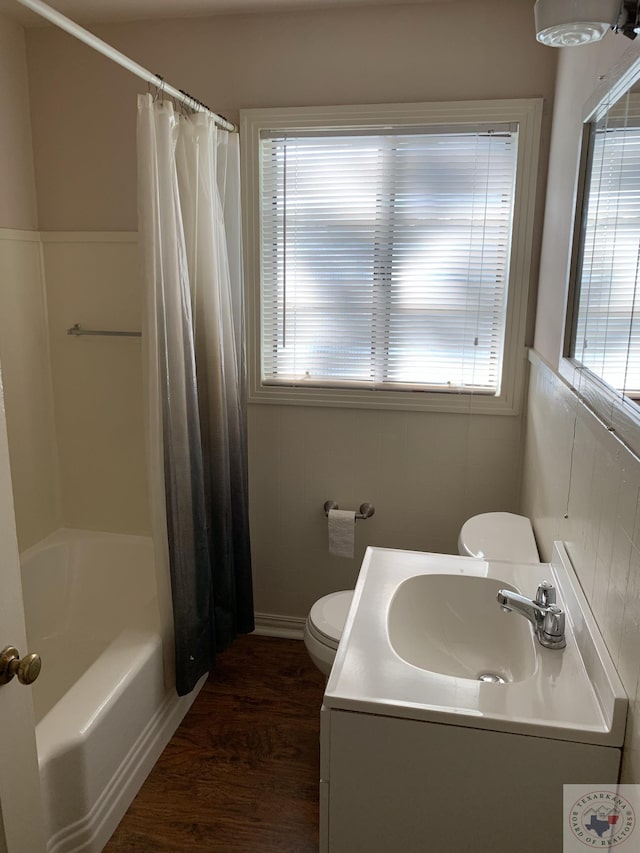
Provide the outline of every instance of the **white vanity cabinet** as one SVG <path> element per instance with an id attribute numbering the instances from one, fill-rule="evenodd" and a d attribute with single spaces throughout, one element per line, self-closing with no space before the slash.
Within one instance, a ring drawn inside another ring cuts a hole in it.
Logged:
<path id="1" fill-rule="evenodd" d="M 615 748 L 339 710 L 322 707 L 321 762 L 320 852 L 330 853 L 490 853 L 562 853 L 564 783 L 601 785 L 618 779 L 621 751 Z"/>
<path id="2" fill-rule="evenodd" d="M 563 546 L 557 542 L 552 564 L 510 564 L 463 557 L 373 548 L 367 550 L 325 695 L 321 714 L 320 853 L 563 853 L 563 784 L 587 785 L 595 790 L 614 787 L 618 780 L 628 701 Z M 495 591 L 507 588 L 529 598 L 546 579 L 554 586 L 566 619 L 566 648 L 550 649 L 539 643 L 522 614 L 500 612 Z M 505 683 L 486 683 L 485 674 L 499 675 Z"/>

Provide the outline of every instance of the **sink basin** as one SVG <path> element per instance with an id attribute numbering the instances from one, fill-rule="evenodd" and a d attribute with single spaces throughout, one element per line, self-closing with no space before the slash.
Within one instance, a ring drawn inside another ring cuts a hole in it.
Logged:
<path id="1" fill-rule="evenodd" d="M 514 682 L 525 680 L 534 674 L 536 666 L 535 642 L 530 624 L 523 616 L 503 613 L 495 600 L 499 588 L 514 588 L 507 582 L 493 578 L 447 574 L 424 574 L 410 577 L 399 585 L 388 608 L 387 627 L 390 644 L 396 654 L 409 664 L 435 673 L 475 680 Z"/>
<path id="2" fill-rule="evenodd" d="M 516 564 L 458 556 L 368 547 L 323 701 L 326 709 L 346 711 L 606 746 L 621 746 L 624 736 L 628 700 L 562 542 L 556 544 L 551 564 Z M 546 649 L 534 638 L 531 624 L 519 613 L 503 613 L 495 599 L 498 588 L 514 589 L 531 598 L 544 579 L 556 586 L 558 603 L 566 613 L 566 648 Z M 486 683 L 486 676 L 503 679 L 505 683 Z"/>

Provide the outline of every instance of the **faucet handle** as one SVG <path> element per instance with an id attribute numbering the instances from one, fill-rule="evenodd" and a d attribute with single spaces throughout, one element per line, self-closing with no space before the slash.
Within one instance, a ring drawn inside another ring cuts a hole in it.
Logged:
<path id="1" fill-rule="evenodd" d="M 550 581 L 544 580 L 538 587 L 535 598 L 535 603 L 542 607 L 548 607 L 556 603 L 556 589 Z"/>
<path id="2" fill-rule="evenodd" d="M 552 603 L 549 607 L 542 624 L 542 634 L 539 638 L 542 645 L 552 648 L 563 648 L 566 646 L 565 633 L 565 613 L 561 608 Z"/>

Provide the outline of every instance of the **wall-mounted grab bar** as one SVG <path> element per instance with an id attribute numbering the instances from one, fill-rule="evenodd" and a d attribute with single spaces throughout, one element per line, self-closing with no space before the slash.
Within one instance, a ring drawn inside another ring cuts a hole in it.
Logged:
<path id="1" fill-rule="evenodd" d="M 359 512 L 355 513 L 355 518 L 364 520 L 374 515 L 375 511 L 374 505 L 370 503 L 364 503 L 360 505 Z M 330 510 L 335 510 L 339 509 L 338 504 L 334 501 L 329 500 L 324 503 L 324 513 L 328 516 Z"/>
<path id="2" fill-rule="evenodd" d="M 108 336 L 131 337 L 141 337 L 143 333 L 135 331 L 100 330 L 82 329 L 79 324 L 74 324 L 71 328 L 67 329 L 67 335 L 82 336 L 88 335 L 93 336 Z"/>

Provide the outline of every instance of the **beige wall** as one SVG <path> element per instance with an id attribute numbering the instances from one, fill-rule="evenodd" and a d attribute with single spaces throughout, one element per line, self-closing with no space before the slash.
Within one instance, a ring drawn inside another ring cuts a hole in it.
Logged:
<path id="1" fill-rule="evenodd" d="M 15 511 L 19 546 L 21 550 L 35 543 L 59 526 L 61 521 L 51 375 L 49 360 L 49 344 L 40 241 L 37 232 L 24 232 L 13 230 L 0 230 L 0 361 L 2 368 Z"/>
<path id="2" fill-rule="evenodd" d="M 562 354 L 583 105 L 616 65 L 624 52 L 640 55 L 640 45 L 610 34 L 599 45 L 561 51 L 556 90 L 540 277 L 535 347 L 546 361 L 533 368 L 530 385 L 523 480 L 522 510 L 533 518 L 538 543 L 544 559 L 549 558 L 554 539 L 565 540 L 576 569 L 629 696 L 631 705 L 623 767 L 623 781 L 640 783 L 640 720 L 638 679 L 640 667 L 640 462 L 612 433 L 583 406 L 558 375 L 559 360 Z"/>
<path id="3" fill-rule="evenodd" d="M 465 27 L 453 23 L 451 4 L 430 3 L 426 5 L 247 15 L 95 26 L 94 32 L 145 66 L 235 120 L 240 108 L 520 97 L 551 97 L 556 56 L 534 40 L 531 4 L 512 0 L 483 0 L 481 14 L 475 0 L 460 0 L 455 7 L 455 21 L 472 22 Z M 135 92 L 145 91 L 147 85 L 58 29 L 30 29 L 27 36 L 40 226 L 43 230 L 136 230 L 135 193 Z"/>
<path id="4" fill-rule="evenodd" d="M 319 595 L 352 585 L 366 544 L 454 551 L 460 525 L 469 514 L 485 510 L 518 508 L 522 418 L 369 411 L 253 405 L 249 413 L 252 540 L 257 611 L 301 618 Z M 287 13 L 99 26 L 94 31 L 127 54 L 236 120 L 240 108 L 269 106 L 545 97 L 545 135 L 549 124 L 556 55 L 534 42 L 531 5 L 510 0 L 486 0 L 479 15 L 476 2 L 464 0 L 456 6 L 456 18 L 473 20 L 473 27 L 452 27 L 450 4 Z M 135 95 L 147 86 L 59 31 L 38 28 L 27 33 L 40 224 L 44 230 L 113 231 L 136 228 L 135 179 Z M 88 353 L 92 341 L 55 341 L 66 322 L 87 322 L 66 308 L 82 292 L 78 282 L 72 295 L 49 280 L 56 397 L 72 407 L 57 417 L 64 468 L 75 469 L 71 477 L 63 472 L 65 521 L 95 526 L 107 507 L 87 490 L 98 486 L 80 474 L 92 452 L 104 468 L 122 457 L 121 437 L 95 423 L 88 434 L 85 421 L 71 416 L 77 373 L 83 371 L 82 394 L 91 386 L 86 367 L 73 366 L 78 344 Z M 347 561 L 328 557 L 323 502 L 333 498 L 345 509 L 369 500 L 377 506 L 375 518 L 357 524 L 357 559 Z M 96 411 L 119 405 L 110 389 L 93 388 Z M 83 247 L 85 267 L 100 268 L 104 258 L 89 244 Z M 141 442 L 137 424 L 128 423 L 135 448 Z M 96 301 L 95 322 L 106 326 L 106 315 Z M 144 489 L 136 487 L 130 490 L 131 501 L 143 501 Z M 122 353 L 129 344 L 114 339 L 110 352 Z M 132 514 L 142 522 L 145 510 L 140 502 Z M 110 287 L 106 273 L 99 287 Z"/>
<path id="5" fill-rule="evenodd" d="M 367 545 L 455 553 L 459 528 L 467 517 L 480 511 L 517 508 L 521 440 L 520 419 L 497 416 L 439 414 L 251 405 L 248 431 L 250 435 L 251 527 L 255 567 L 256 606 L 261 612 L 302 616 L 319 596 L 354 584 Z M 327 524 L 322 505 L 331 498 L 343 508 L 356 508 L 365 501 L 376 505 L 374 518 L 356 523 L 356 559 L 350 560 L 327 556 Z"/>
<path id="6" fill-rule="evenodd" d="M 21 27 L 0 16 L 0 109 L 3 117 L 0 127 L 0 357 L 5 399 L 15 511 L 19 545 L 21 550 L 39 540 L 60 524 L 60 510 L 46 307 L 41 250 L 38 233 L 33 231 L 37 226 L 24 33 Z"/>
<path id="7" fill-rule="evenodd" d="M 140 329 L 140 296 L 136 234 L 92 235 L 89 243 L 85 234 L 57 236 L 37 233 L 37 221 L 25 41 L 23 28 L 0 16 L 0 102 L 5 118 L 0 125 L 0 357 L 5 398 L 18 542 L 22 551 L 61 525 L 135 533 L 148 531 L 146 472 L 143 436 L 140 341 L 68 337 L 65 330 L 75 322 L 103 327 Z"/>
<path id="8" fill-rule="evenodd" d="M 77 322 L 86 329 L 141 330 L 141 299 L 137 234 L 112 232 L 104 233 L 42 232 L 47 281 L 51 350 L 63 517 L 66 526 L 137 534 L 149 532 L 146 456 L 143 421 L 142 348 L 140 338 L 69 336 L 66 331 Z"/>
<path id="9" fill-rule="evenodd" d="M 0 114 L 2 118 L 0 125 L 0 228 L 34 229 L 38 227 L 32 150 L 25 40 L 22 27 L 0 15 Z"/>

